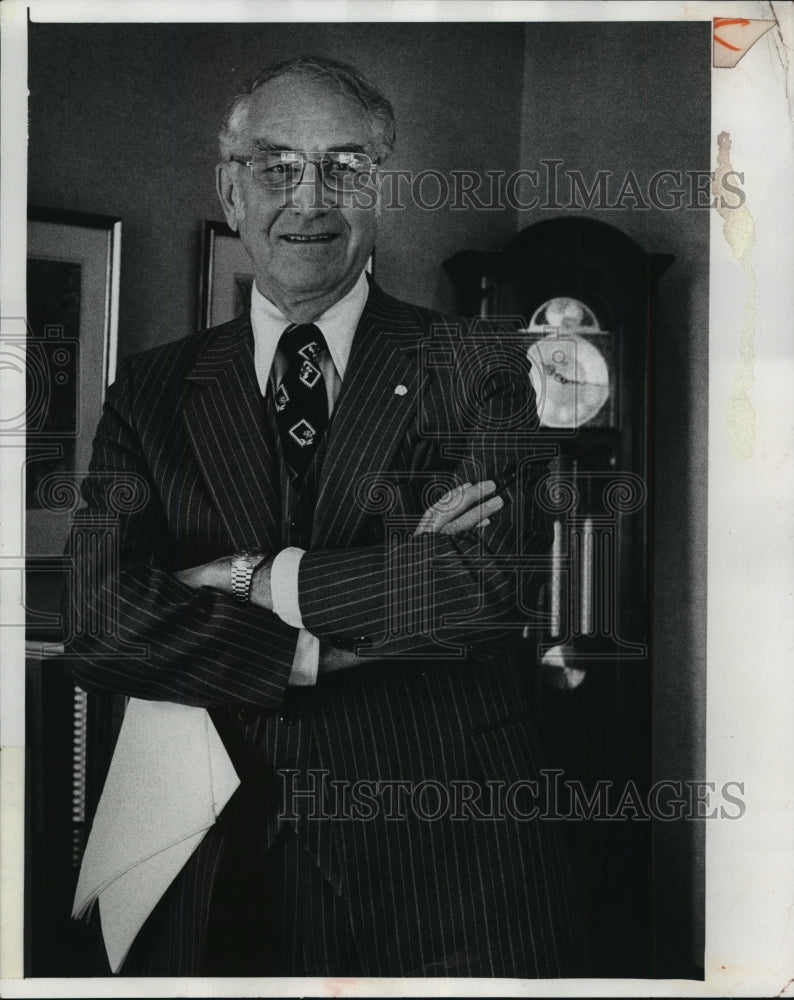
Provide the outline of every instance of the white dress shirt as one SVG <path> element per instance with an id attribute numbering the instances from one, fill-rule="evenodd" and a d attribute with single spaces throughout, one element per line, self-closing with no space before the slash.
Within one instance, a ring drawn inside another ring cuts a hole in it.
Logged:
<path id="1" fill-rule="evenodd" d="M 300 630 L 289 683 L 295 686 L 313 685 L 316 681 L 319 663 L 319 639 L 303 628 L 298 598 L 298 574 L 300 562 L 305 550 L 297 547 L 287 547 L 277 554 L 272 565 L 271 582 L 274 612 L 287 624 Z M 328 346 L 328 353 L 321 356 L 320 365 L 325 381 L 330 416 L 340 392 L 347 366 L 354 335 L 368 296 L 368 284 L 364 271 L 349 293 L 313 321 L 322 333 Z M 286 370 L 286 360 L 278 347 L 279 340 L 289 322 L 278 308 L 261 294 L 254 283 L 251 300 L 251 320 L 254 338 L 254 357 L 257 380 L 263 396 L 274 391 Z"/>

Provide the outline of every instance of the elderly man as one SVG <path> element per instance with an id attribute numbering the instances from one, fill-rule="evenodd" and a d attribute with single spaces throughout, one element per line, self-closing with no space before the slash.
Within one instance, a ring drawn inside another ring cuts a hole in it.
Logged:
<path id="1" fill-rule="evenodd" d="M 107 398 L 78 522 L 106 514 L 107 483 L 131 474 L 145 485 L 145 501 L 119 518 L 119 566 L 81 589 L 92 613 L 110 586 L 117 596 L 112 629 L 75 628 L 68 648 L 77 682 L 88 689 L 207 708 L 241 779 L 241 786 L 144 925 L 121 971 L 129 974 L 445 976 L 553 977 L 577 972 L 577 932 L 553 825 L 538 818 L 538 764 L 526 700 L 526 666 L 512 651 L 536 599 L 550 538 L 534 490 L 544 469 L 526 441 L 537 420 L 528 380 L 509 338 L 481 341 L 460 323 L 388 297 L 365 273 L 376 236 L 378 169 L 392 150 L 395 132 L 391 104 L 351 67 L 308 56 L 265 70 L 232 106 L 222 133 L 216 186 L 228 223 L 241 237 L 256 272 L 249 315 L 125 361 Z"/>

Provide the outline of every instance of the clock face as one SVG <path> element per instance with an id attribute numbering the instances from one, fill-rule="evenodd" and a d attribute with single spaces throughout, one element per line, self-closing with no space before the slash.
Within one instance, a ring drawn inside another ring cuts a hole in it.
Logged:
<path id="1" fill-rule="evenodd" d="M 573 429 L 589 422 L 602 410 L 610 395 L 609 369 L 605 357 L 593 343 L 576 334 L 566 332 L 559 335 L 554 334 L 534 342 L 526 354 L 532 364 L 530 378 L 536 395 L 540 425 L 548 428 Z"/>
<path id="2" fill-rule="evenodd" d="M 529 331 L 543 331 L 550 327 L 555 329 L 596 331 L 600 330 L 600 326 L 592 310 L 578 299 L 567 297 L 555 297 L 544 303 L 535 311 L 529 324 Z"/>

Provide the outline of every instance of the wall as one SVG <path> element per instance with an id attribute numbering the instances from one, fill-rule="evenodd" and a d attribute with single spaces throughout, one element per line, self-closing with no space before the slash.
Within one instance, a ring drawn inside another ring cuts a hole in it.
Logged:
<path id="1" fill-rule="evenodd" d="M 706 673 L 706 523 L 708 352 L 709 211 L 702 209 L 597 210 L 594 206 L 583 213 L 621 228 L 647 250 L 674 254 L 677 260 L 660 282 L 660 318 L 653 358 L 655 401 L 653 533 L 654 557 L 654 776 L 678 780 L 704 777 Z M 608 201 L 614 203 L 627 170 L 634 171 L 643 189 L 656 171 L 709 170 L 710 151 L 710 28 L 704 23 L 527 24 L 526 28 L 520 166 L 543 173 L 542 159 L 563 159 L 560 171 L 579 169 L 590 186 L 599 169 L 613 172 L 617 182 Z M 687 822 L 664 825 L 656 839 L 658 939 L 659 958 L 695 968 L 703 962 L 704 824 Z M 520 213 L 519 228 L 565 212 L 537 210 Z M 567 188 L 558 201 L 567 205 Z"/>
<path id="2" fill-rule="evenodd" d="M 309 51 L 353 62 L 393 99 L 398 123 L 398 146 L 389 166 L 416 171 L 431 168 L 443 171 L 462 164 L 479 172 L 495 165 L 513 169 L 518 162 L 523 27 L 519 24 L 493 25 L 485 33 L 475 24 L 231 25 L 58 25 L 30 24 L 30 100 L 29 201 L 34 204 L 108 214 L 123 218 L 119 348 L 121 356 L 179 337 L 196 328 L 201 220 L 224 218 L 214 191 L 217 131 L 229 101 L 264 64 Z M 408 201 L 405 211 L 385 212 L 377 249 L 377 276 L 387 290 L 426 305 L 452 308 L 451 290 L 442 277 L 440 262 L 464 246 L 499 247 L 515 230 L 513 213 L 423 211 Z"/>

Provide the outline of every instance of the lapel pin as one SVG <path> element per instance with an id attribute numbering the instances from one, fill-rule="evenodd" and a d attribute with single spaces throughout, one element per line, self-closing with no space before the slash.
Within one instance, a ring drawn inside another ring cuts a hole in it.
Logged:
<path id="1" fill-rule="evenodd" d="M 406 386 L 402 384 L 398 384 L 394 389 L 394 393 L 399 396 L 403 396 L 407 394 L 407 390 Z"/>

